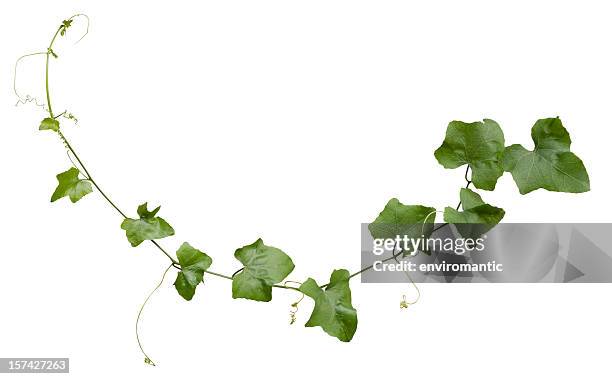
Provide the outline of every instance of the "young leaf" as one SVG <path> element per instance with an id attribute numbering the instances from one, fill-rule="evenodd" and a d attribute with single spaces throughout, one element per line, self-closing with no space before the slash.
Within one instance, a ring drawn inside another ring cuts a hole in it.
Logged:
<path id="1" fill-rule="evenodd" d="M 41 122 L 39 128 L 39 130 L 52 130 L 56 132 L 59 131 L 59 121 L 56 120 L 52 118 L 44 118 Z"/>
<path id="2" fill-rule="evenodd" d="M 434 154 L 439 163 L 447 169 L 453 169 L 468 164 L 473 173 L 471 179 L 477 189 L 493 190 L 499 177 L 503 174 L 502 162 L 502 156 L 504 149 L 504 134 L 500 127 L 495 121 L 485 118 L 482 122 L 466 123 L 459 121 L 453 121 L 449 123 L 444 141 Z"/>
<path id="3" fill-rule="evenodd" d="M 330 277 L 330 281 L 325 290 L 321 289 L 314 279 L 309 278 L 298 288 L 302 293 L 315 301 L 315 305 L 312 313 L 305 326 L 308 327 L 320 326 L 325 332 L 332 336 L 337 337 L 340 341 L 349 342 L 355 334 L 358 322 L 357 317 L 357 313 L 351 303 L 351 291 L 349 285 L 349 278 L 350 274 L 347 270 L 341 269 L 339 270 L 334 270 Z"/>
<path id="4" fill-rule="evenodd" d="M 410 238 L 418 238 L 423 235 L 430 236 L 435 220 L 435 208 L 418 205 L 405 205 L 395 198 L 391 198 L 388 202 L 383 210 L 379 215 L 372 223 L 367 226 L 373 238 L 394 238 L 398 236 L 402 237 L 406 235 Z"/>
<path id="5" fill-rule="evenodd" d="M 76 202 L 86 195 L 92 192 L 92 188 L 91 184 L 88 180 L 79 178 L 79 170 L 73 167 L 68 170 L 57 175 L 58 185 L 51 197 L 51 202 L 54 202 L 59 199 L 66 196 L 69 197 L 72 203 Z"/>
<path id="6" fill-rule="evenodd" d="M 147 210 L 148 207 L 146 202 L 140 205 L 139 205 L 137 209 L 137 213 L 141 219 L 150 219 L 155 217 L 155 216 L 159 211 L 161 207 L 162 206 L 159 206 L 152 211 Z"/>
<path id="7" fill-rule="evenodd" d="M 590 190 L 589 176 L 583 163 L 574 153 L 570 152 L 571 139 L 559 118 L 539 119 L 532 128 L 531 134 L 535 147 L 533 151 L 529 151 L 519 144 L 511 145 L 505 149 L 503 162 L 504 170 L 510 172 L 521 194 L 526 194 L 537 189 L 542 188 L 550 191 L 574 193 L 586 192 Z"/>
<path id="8" fill-rule="evenodd" d="M 138 214 L 141 219 L 135 219 L 127 218 L 121 223 L 121 228 L 126 231 L 126 237 L 133 247 L 137 246 L 145 240 L 151 240 L 158 239 L 174 235 L 174 230 L 165 220 L 159 217 L 154 217 L 161 207 L 158 207 L 154 210 L 150 212 L 147 209 L 147 204 L 146 202 L 138 207 Z"/>
<path id="9" fill-rule="evenodd" d="M 177 255 L 181 270 L 178 274 L 174 284 L 177 291 L 185 300 L 191 300 L 194 296 L 197 285 L 202 282 L 204 271 L 208 269 L 212 263 L 212 259 L 206 254 L 194 248 L 186 242 L 184 242 L 177 251 Z"/>
<path id="10" fill-rule="evenodd" d="M 504 210 L 485 203 L 478 194 L 466 188 L 462 188 L 460 192 L 460 198 L 463 211 L 458 211 L 450 207 L 446 207 L 444 211 L 444 218 L 445 222 L 455 225 L 462 236 L 466 238 L 477 238 L 488 231 L 493 227 L 499 223 L 505 214 Z"/>
<path id="11" fill-rule="evenodd" d="M 295 267 L 290 257 L 278 248 L 265 245 L 260 238 L 252 244 L 248 245 L 236 250 L 234 255 L 244 266 L 243 270 L 234 276 L 232 282 L 232 298 L 242 298 L 266 302 L 271 300 L 272 296 L 272 285 L 279 283 L 283 280 L 292 272 Z"/>

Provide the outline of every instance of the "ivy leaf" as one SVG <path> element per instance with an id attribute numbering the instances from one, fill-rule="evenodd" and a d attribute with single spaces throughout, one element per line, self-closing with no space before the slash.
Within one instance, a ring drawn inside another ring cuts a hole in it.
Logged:
<path id="1" fill-rule="evenodd" d="M 79 178 L 79 170 L 73 167 L 68 170 L 57 175 L 58 185 L 51 197 L 51 203 L 63 197 L 69 197 L 72 203 L 76 202 L 86 195 L 92 192 L 92 185 L 88 180 Z"/>
<path id="2" fill-rule="evenodd" d="M 523 146 L 517 144 L 506 147 L 503 162 L 504 170 L 510 172 L 521 194 L 526 194 L 537 189 L 542 188 L 550 191 L 574 193 L 586 192 L 590 190 L 590 183 L 588 174 L 584 165 L 580 158 L 570 151 L 571 140 L 569 134 L 559 118 L 539 119 L 532 128 L 531 133 L 535 146 L 533 151 L 526 150 Z"/>
<path id="3" fill-rule="evenodd" d="M 403 237 L 405 234 L 409 238 L 419 238 L 422 236 L 428 237 L 432 232 L 435 220 L 435 208 L 418 205 L 404 205 L 397 198 L 392 198 L 388 202 L 383 210 L 379 215 L 368 227 L 373 238 L 378 239 L 393 239 L 398 236 Z"/>
<path id="4" fill-rule="evenodd" d="M 295 266 L 290 257 L 278 248 L 265 245 L 261 238 L 253 243 L 240 248 L 236 250 L 234 255 L 244 266 L 243 270 L 233 277 L 232 286 L 232 298 L 242 298 L 266 302 L 271 300 L 272 296 L 272 286 L 284 280 L 293 270 Z"/>
<path id="5" fill-rule="evenodd" d="M 159 206 L 152 211 L 150 211 L 149 212 L 147 203 L 146 202 L 140 205 L 139 205 L 137 209 L 137 213 L 141 219 L 151 219 L 155 217 L 155 216 L 159 211 L 161 207 L 162 206 Z"/>
<path id="6" fill-rule="evenodd" d="M 163 219 L 155 216 L 161 207 L 158 207 L 152 211 L 147 211 L 147 204 L 146 202 L 138 207 L 138 214 L 141 219 L 135 219 L 127 218 L 121 223 L 121 228 L 126 231 L 127 238 L 133 247 L 137 246 L 145 240 L 151 240 L 158 239 L 174 235 L 174 229 Z"/>
<path id="7" fill-rule="evenodd" d="M 349 285 L 349 279 L 350 275 L 348 271 L 344 269 L 334 270 L 330 277 L 330 281 L 325 290 L 321 289 L 314 279 L 309 278 L 298 288 L 302 293 L 315 301 L 315 305 L 312 313 L 305 326 L 310 327 L 319 326 L 328 334 L 335 337 L 344 342 L 349 342 L 353 337 L 357 328 L 357 313 L 351 303 L 351 291 Z"/>
<path id="8" fill-rule="evenodd" d="M 59 121 L 55 119 L 47 117 L 42 120 L 39 127 L 39 130 L 52 130 L 56 132 L 60 131 L 59 130 Z"/>
<path id="9" fill-rule="evenodd" d="M 466 238 L 478 238 L 496 225 L 503 219 L 505 212 L 503 209 L 495 207 L 484 202 L 480 195 L 471 190 L 463 187 L 460 192 L 460 198 L 463 211 L 459 211 L 450 207 L 446 207 L 444 211 L 444 219 L 446 223 L 454 224 L 461 235 Z"/>
<path id="10" fill-rule="evenodd" d="M 177 291 L 185 300 L 191 300 L 194 296 L 197 285 L 202 282 L 204 271 L 208 269 L 212 263 L 212 258 L 206 254 L 194 248 L 185 241 L 176 252 L 181 269 L 174 283 L 174 285 Z"/>
<path id="11" fill-rule="evenodd" d="M 476 188 L 487 190 L 493 190 L 499 177 L 503 174 L 502 159 L 504 148 L 504 135 L 500 127 L 495 121 L 485 118 L 482 122 L 466 123 L 459 121 L 453 121 L 449 123 L 444 141 L 434 154 L 439 163 L 447 169 L 453 169 L 468 164 L 472 172 L 471 180 Z"/>

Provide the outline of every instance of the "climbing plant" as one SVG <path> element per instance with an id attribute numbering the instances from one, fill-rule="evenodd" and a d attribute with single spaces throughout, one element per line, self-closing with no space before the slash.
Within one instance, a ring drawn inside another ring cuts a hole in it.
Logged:
<path id="1" fill-rule="evenodd" d="M 118 214 L 127 240 L 132 247 L 138 247 L 145 241 L 165 255 L 169 261 L 157 290 L 170 269 L 177 270 L 174 285 L 178 294 L 189 302 L 196 296 L 205 276 L 209 275 L 232 281 L 232 297 L 262 302 L 271 302 L 274 289 L 290 290 L 302 295 L 293 305 L 291 324 L 294 322 L 298 304 L 305 296 L 313 299 L 314 307 L 305 327 L 319 326 L 328 334 L 342 341 L 349 342 L 356 332 L 358 320 L 357 312 L 352 303 L 350 284 L 351 279 L 373 268 L 369 266 L 352 273 L 345 269 L 334 269 L 327 283 L 320 284 L 311 277 L 302 282 L 287 280 L 295 266 L 289 255 L 281 249 L 266 244 L 261 238 L 248 245 L 237 248 L 234 255 L 241 267 L 232 274 L 222 274 L 212 270 L 215 261 L 207 253 L 184 241 L 172 255 L 159 241 L 176 233 L 168 221 L 159 216 L 160 205 L 150 211 L 147 201 L 137 206 L 135 216 L 131 217 L 115 204 L 96 181 L 65 135 L 64 121 L 77 122 L 76 116 L 67 111 L 57 113 L 53 111 L 49 82 L 49 69 L 51 61 L 59 58 L 54 49 L 55 40 L 66 35 L 74 20 L 81 17 L 86 19 L 88 33 L 89 21 L 86 15 L 77 14 L 63 21 L 57 28 L 46 50 L 22 56 L 17 62 L 26 57 L 37 55 L 45 55 L 45 103 L 30 96 L 21 96 L 15 87 L 15 92 L 19 99 L 18 104 L 34 103 L 46 111 L 38 130 L 56 134 L 65 147 L 72 166 L 57 175 L 57 185 L 51 196 L 52 203 L 65 197 L 75 204 L 96 190 Z M 503 131 L 497 122 L 489 119 L 470 123 L 455 121 L 449 122 L 444 140 L 434 154 L 438 162 L 448 170 L 465 166 L 465 187 L 459 189 L 459 205 L 442 210 L 444 224 L 435 225 L 437 211 L 434 207 L 418 205 L 406 205 L 393 197 L 368 228 L 374 238 L 387 238 L 402 235 L 413 237 L 423 237 L 453 223 L 461 234 L 483 233 L 504 219 L 505 211 L 484 201 L 480 194 L 469 188 L 488 191 L 494 190 L 499 178 L 506 172 L 511 173 L 521 195 L 539 189 L 561 192 L 579 193 L 590 190 L 589 177 L 582 161 L 570 150 L 571 138 L 558 117 L 537 120 L 530 131 L 535 146 L 530 150 L 518 144 L 506 146 Z M 395 251 L 383 261 L 396 259 L 400 253 Z M 145 353 L 146 363 L 155 364 Z M 407 307 L 407 302 L 403 300 L 400 307 Z M 474 224 L 482 228 L 474 230 Z"/>

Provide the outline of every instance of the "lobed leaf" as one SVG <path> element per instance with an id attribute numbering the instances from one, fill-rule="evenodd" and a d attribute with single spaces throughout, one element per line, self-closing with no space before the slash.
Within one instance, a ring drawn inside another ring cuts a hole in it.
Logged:
<path id="1" fill-rule="evenodd" d="M 92 192 L 92 185 L 88 180 L 79 178 L 79 170 L 73 167 L 68 170 L 57 175 L 58 184 L 51 198 L 51 203 L 63 197 L 69 197 L 72 203 L 76 202 L 86 195 Z"/>
<path id="2" fill-rule="evenodd" d="M 404 205 L 397 198 L 392 198 L 388 202 L 377 218 L 367 226 L 373 238 L 378 239 L 390 239 L 398 236 L 403 237 L 405 234 L 409 238 L 419 238 L 422 236 L 428 237 L 432 232 L 435 220 L 435 208 L 418 205 Z"/>
<path id="3" fill-rule="evenodd" d="M 121 225 L 121 228 L 126 231 L 126 236 L 131 245 L 135 247 L 139 245 L 145 240 L 151 240 L 163 238 L 174 235 L 175 234 L 174 230 L 165 220 L 160 217 L 155 217 L 160 208 L 159 206 L 151 212 L 147 210 L 147 204 L 146 202 L 138 207 L 139 219 L 125 218 Z"/>
<path id="4" fill-rule="evenodd" d="M 586 192 L 590 190 L 590 183 L 588 174 L 584 165 L 580 158 L 570 151 L 571 140 L 569 134 L 559 118 L 539 119 L 532 128 L 531 135 L 535 146 L 533 151 L 526 150 L 522 145 L 516 144 L 506 147 L 504 154 L 503 164 L 504 170 L 510 172 L 521 194 L 525 194 L 541 188 L 551 191 L 574 193 Z"/>
<path id="5" fill-rule="evenodd" d="M 320 326 L 326 333 L 337 338 L 341 341 L 348 342 L 352 339 L 356 331 L 358 322 L 357 313 L 351 303 L 351 292 L 349 284 L 350 275 L 348 271 L 344 269 L 334 270 L 331 275 L 329 283 L 323 291 L 313 278 L 309 278 L 298 288 L 302 293 L 315 301 L 315 305 L 312 313 L 305 326 L 308 327 Z"/>
<path id="6" fill-rule="evenodd" d="M 234 255 L 244 266 L 242 271 L 234 276 L 232 280 L 232 297 L 266 302 L 272 300 L 272 286 L 282 281 L 292 272 L 295 267 L 290 257 L 281 250 L 275 247 L 267 246 L 263 243 L 262 239 L 259 239 L 253 243 L 240 248 L 236 250 Z"/>
<path id="7" fill-rule="evenodd" d="M 177 251 L 177 257 L 182 270 L 177 275 L 174 285 L 177 291 L 184 299 L 189 301 L 193 298 L 197 285 L 202 282 L 204 273 L 212 264 L 212 258 L 200 250 L 194 248 L 186 242 L 184 242 Z"/>
<path id="8" fill-rule="evenodd" d="M 493 190 L 499 177 L 503 175 L 502 158 L 504 147 L 504 134 L 500 127 L 494 120 L 485 119 L 481 122 L 467 123 L 459 121 L 453 121 L 449 123 L 443 143 L 434 154 L 439 163 L 446 168 L 453 169 L 468 164 L 472 172 L 471 179 L 477 189 Z"/>
<path id="9" fill-rule="evenodd" d="M 485 203 L 479 195 L 470 189 L 462 188 L 460 192 L 460 198 L 463 211 L 459 211 L 450 207 L 446 207 L 444 211 L 444 218 L 445 222 L 455 225 L 462 236 L 468 238 L 477 238 L 488 231 L 500 222 L 503 218 L 505 214 L 504 210 Z"/>

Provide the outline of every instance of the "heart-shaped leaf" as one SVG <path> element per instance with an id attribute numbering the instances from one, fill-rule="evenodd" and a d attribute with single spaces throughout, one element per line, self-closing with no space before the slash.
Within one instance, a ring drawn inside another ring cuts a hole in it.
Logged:
<path id="1" fill-rule="evenodd" d="M 446 168 L 453 169 L 468 164 L 472 171 L 471 180 L 476 188 L 487 190 L 493 190 L 499 177 L 503 174 L 502 159 L 504 148 L 504 134 L 500 127 L 494 120 L 485 119 L 481 122 L 467 123 L 459 121 L 453 121 L 449 123 L 444 141 L 434 154 L 439 163 Z"/>
<path id="2" fill-rule="evenodd" d="M 295 267 L 290 257 L 278 248 L 265 245 L 261 239 L 259 239 L 253 243 L 240 248 L 236 250 L 234 255 L 244 266 L 242 271 L 233 277 L 232 286 L 232 298 L 242 298 L 266 302 L 272 300 L 272 285 L 279 283 L 283 280 L 292 272 Z"/>
<path id="3" fill-rule="evenodd" d="M 392 239 L 398 236 L 403 237 L 405 234 L 409 238 L 418 238 L 422 236 L 429 236 L 433 228 L 435 220 L 435 208 L 418 205 L 405 205 L 395 198 L 391 198 L 388 202 L 377 218 L 367 226 L 373 238 L 378 239 Z"/>

